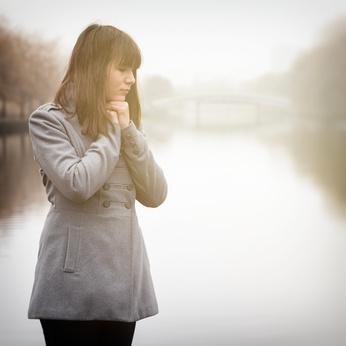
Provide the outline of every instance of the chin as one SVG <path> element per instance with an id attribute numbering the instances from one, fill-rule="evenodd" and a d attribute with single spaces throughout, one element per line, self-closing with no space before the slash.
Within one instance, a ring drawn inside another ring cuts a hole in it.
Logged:
<path id="1" fill-rule="evenodd" d="M 126 96 L 125 95 L 121 95 L 117 94 L 118 95 L 114 95 L 106 99 L 107 102 L 112 101 L 122 101 L 126 99 Z"/>

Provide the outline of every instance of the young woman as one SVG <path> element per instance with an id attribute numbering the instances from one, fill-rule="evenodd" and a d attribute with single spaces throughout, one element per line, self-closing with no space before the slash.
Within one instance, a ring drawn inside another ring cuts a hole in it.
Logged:
<path id="1" fill-rule="evenodd" d="M 54 100 L 37 108 L 28 118 L 29 130 L 34 157 L 40 167 L 40 172 L 50 206 L 41 234 L 33 287 L 28 310 L 28 319 L 40 319 L 47 345 L 131 345 L 136 321 L 157 314 L 158 307 L 150 271 L 150 264 L 142 234 L 136 215 L 135 200 L 148 207 L 157 207 L 163 203 L 167 194 L 167 183 L 162 170 L 155 160 L 143 132 L 136 80 L 136 71 L 142 62 L 139 48 L 129 35 L 113 26 L 93 24 L 87 27 L 80 35 L 73 49 L 68 68 Z"/>

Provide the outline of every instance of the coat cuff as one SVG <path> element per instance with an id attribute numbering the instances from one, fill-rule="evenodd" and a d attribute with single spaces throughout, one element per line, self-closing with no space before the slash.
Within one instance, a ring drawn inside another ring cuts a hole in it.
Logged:
<path id="1" fill-rule="evenodd" d="M 136 127 L 133 121 L 131 119 L 129 125 L 121 130 L 122 146 L 123 151 L 127 154 L 131 156 L 139 156 L 144 152 L 146 148 L 146 144 L 145 139 L 142 133 Z"/>

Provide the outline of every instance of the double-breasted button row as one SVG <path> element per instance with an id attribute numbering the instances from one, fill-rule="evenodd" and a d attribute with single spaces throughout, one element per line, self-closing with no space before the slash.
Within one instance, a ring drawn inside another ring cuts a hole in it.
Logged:
<path id="1" fill-rule="evenodd" d="M 104 183 L 103 188 L 105 190 L 109 190 L 110 188 L 110 184 L 108 183 Z M 134 187 L 133 184 L 129 184 L 126 186 L 127 190 L 131 191 L 132 190 L 133 190 Z"/>
<path id="2" fill-rule="evenodd" d="M 103 203 L 103 206 L 106 208 L 110 207 L 110 203 L 111 204 L 109 200 L 105 200 Z M 125 208 L 130 209 L 131 207 L 131 202 L 125 202 L 124 204 Z"/>

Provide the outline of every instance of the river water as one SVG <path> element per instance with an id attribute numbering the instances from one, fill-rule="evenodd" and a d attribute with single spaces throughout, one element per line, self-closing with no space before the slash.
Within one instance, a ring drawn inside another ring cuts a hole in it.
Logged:
<path id="1" fill-rule="evenodd" d="M 144 207 L 137 202 L 136 206 L 151 264 L 151 270 L 160 310 L 159 314 L 137 322 L 133 345 L 162 346 L 226 345 L 247 346 L 340 346 L 346 343 L 345 317 L 346 307 L 345 275 L 346 269 L 346 236 L 345 131 L 289 126 L 267 125 L 263 126 L 219 131 L 195 130 L 188 128 L 173 132 L 164 142 L 148 139 L 155 158 L 164 171 L 168 184 L 168 195 L 164 204 L 154 209 Z M 32 158 L 31 144 L 27 135 L 12 135 L 1 138 L 0 259 L 1 280 L 0 311 L 0 345 L 45 345 L 39 320 L 27 320 L 27 309 L 33 282 L 40 233 L 49 207 L 36 165 Z"/>

